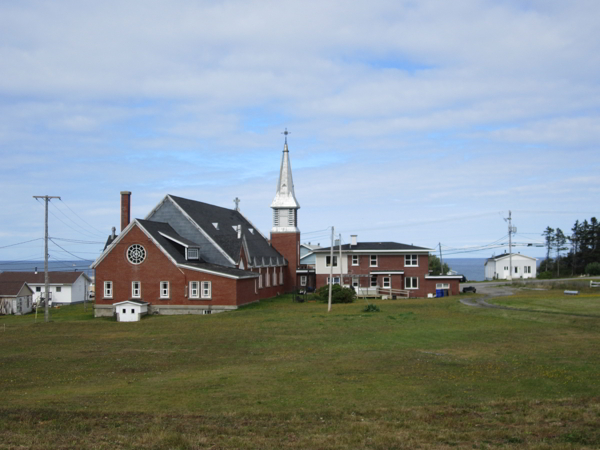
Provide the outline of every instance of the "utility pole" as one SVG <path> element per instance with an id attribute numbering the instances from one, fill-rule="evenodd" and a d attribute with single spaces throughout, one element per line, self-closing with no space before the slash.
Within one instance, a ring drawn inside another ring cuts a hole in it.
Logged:
<path id="1" fill-rule="evenodd" d="M 508 221 L 508 226 L 509 248 L 509 275 L 508 280 L 512 280 L 512 272 L 513 268 L 512 263 L 512 233 L 516 233 L 516 227 L 512 227 L 511 216 L 511 212 L 509 209 L 509 214 L 508 218 L 503 220 Z"/>
<path id="2" fill-rule="evenodd" d="M 45 261 L 44 265 L 45 275 L 45 313 L 44 311 L 45 318 L 45 322 L 49 322 L 50 318 L 49 301 L 49 285 L 48 262 L 48 203 L 50 199 L 56 198 L 61 199 L 59 196 L 33 196 L 36 200 L 41 198 L 45 200 Z"/>
<path id="3" fill-rule="evenodd" d="M 333 273 L 333 259 L 334 237 L 334 227 L 332 226 L 331 240 L 330 253 L 330 272 L 329 283 L 328 306 L 328 312 L 332 311 L 331 310 L 332 300 L 332 295 Z"/>
<path id="4" fill-rule="evenodd" d="M 439 243 L 440 259 L 441 266 L 440 267 L 440 275 L 443 275 L 443 259 L 442 254 L 441 243 Z"/>
<path id="5" fill-rule="evenodd" d="M 339 237 L 339 257 L 340 277 L 340 286 L 343 286 L 343 271 L 342 252 L 342 245 L 341 243 L 342 237 L 340 232 Z"/>

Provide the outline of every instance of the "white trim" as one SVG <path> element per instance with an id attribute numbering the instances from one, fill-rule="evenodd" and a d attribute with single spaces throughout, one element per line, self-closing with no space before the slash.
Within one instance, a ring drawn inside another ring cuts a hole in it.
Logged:
<path id="1" fill-rule="evenodd" d="M 502 255 L 490 258 L 486 261 L 486 265 L 488 261 L 493 261 L 497 262 L 505 258 L 509 258 L 510 254 L 504 254 Z M 530 259 L 535 261 L 539 260 L 536 258 L 527 256 L 519 253 L 515 254 L 513 252 L 512 256 L 515 257 L 522 257 Z"/>
<path id="2" fill-rule="evenodd" d="M 189 281 L 189 294 L 188 298 L 193 299 L 199 299 L 200 297 L 200 281 Z M 197 284 L 196 291 L 196 295 L 192 294 L 193 290 L 192 287 L 192 283 L 196 283 Z"/>
<path id="3" fill-rule="evenodd" d="M 256 231 L 267 241 L 269 240 L 260 230 L 260 229 L 255 226 L 240 210 L 237 210 L 237 212 L 251 225 L 251 229 L 252 228 Z"/>
<path id="4" fill-rule="evenodd" d="M 137 299 L 142 297 L 141 292 L 141 281 L 132 281 L 132 287 L 131 296 L 133 299 Z M 136 282 L 138 286 L 137 289 L 138 292 L 136 296 L 135 292 L 136 290 L 135 286 Z"/>
<path id="5" fill-rule="evenodd" d="M 234 260 L 222 249 L 220 245 L 219 245 L 188 215 L 178 203 L 167 194 L 165 198 L 168 198 L 192 225 L 202 233 L 205 237 L 232 265 L 236 264 Z M 146 221 L 147 220 L 155 210 L 154 210 L 146 217 Z M 157 206 L 155 209 L 159 208 Z"/>
<path id="6" fill-rule="evenodd" d="M 169 299 L 170 297 L 170 285 L 169 281 L 161 281 L 159 286 L 160 288 L 160 296 L 158 296 L 162 299 Z M 163 283 L 166 283 L 166 295 L 163 295 Z"/>
<path id="7" fill-rule="evenodd" d="M 200 295 L 201 293 L 201 299 L 212 299 L 212 285 L 211 281 L 202 281 L 201 284 L 201 290 Z M 204 284 L 208 284 L 208 288 L 206 289 Z M 205 290 L 209 293 L 205 295 Z"/>
<path id="8" fill-rule="evenodd" d="M 418 290 L 419 288 L 419 277 L 405 277 L 404 280 L 404 289 L 407 290 Z M 417 281 L 417 286 L 415 287 L 407 287 L 407 280 L 410 279 L 416 279 Z"/>
<path id="9" fill-rule="evenodd" d="M 370 254 L 369 259 L 369 267 L 378 267 L 378 255 L 376 254 Z M 375 257 L 375 264 L 373 264 L 373 257 Z"/>
<path id="10" fill-rule="evenodd" d="M 462 279 L 464 275 L 425 275 L 425 278 L 428 279 Z"/>
<path id="11" fill-rule="evenodd" d="M 375 254 L 382 253 L 417 254 L 428 254 L 437 250 L 433 249 L 407 250 L 391 249 L 393 250 L 383 250 L 372 248 L 373 249 L 360 250 L 342 249 L 342 253 L 360 253 Z M 328 247 L 323 249 L 319 249 L 314 251 L 314 253 L 326 253 L 330 251 Z"/>
<path id="12" fill-rule="evenodd" d="M 398 271 L 392 270 L 390 271 L 380 270 L 378 271 L 370 271 L 369 274 L 372 275 L 388 275 L 386 274 L 393 275 L 403 275 L 404 273 L 404 271 Z"/>
<path id="13" fill-rule="evenodd" d="M 351 260 L 351 266 L 354 267 L 360 266 L 360 255 L 356 254 L 357 255 L 349 255 L 352 257 Z M 356 257 L 356 265 L 354 262 L 354 257 Z"/>
<path id="14" fill-rule="evenodd" d="M 104 285 L 103 298 L 113 299 L 114 283 L 111 281 L 104 281 Z M 110 283 L 110 295 L 108 296 L 106 295 L 107 289 L 107 283 Z"/>
<path id="15" fill-rule="evenodd" d="M 158 231 L 159 234 L 164 237 L 183 246 L 187 249 L 190 246 L 172 237 L 167 235 L 164 233 L 160 231 Z"/>
<path id="16" fill-rule="evenodd" d="M 419 255 L 416 253 L 412 253 L 408 254 L 408 253 L 404 255 L 404 263 L 405 267 L 419 267 Z M 416 256 L 416 264 L 412 264 L 413 260 L 412 256 Z M 410 264 L 407 264 L 407 258 L 410 257 Z"/>
<path id="17" fill-rule="evenodd" d="M 246 276 L 242 277 L 233 275 L 225 274 L 219 272 L 213 271 L 207 269 L 203 269 L 183 264 L 176 264 L 177 267 L 188 269 L 204 273 L 212 274 L 223 277 L 233 279 L 238 279 L 255 278 L 255 276 Z M 247 272 L 250 274 L 256 275 L 251 272 Z M 231 268 L 234 269 L 236 268 Z"/>
<path id="18" fill-rule="evenodd" d="M 137 222 L 137 219 L 134 219 L 117 237 L 102 253 L 90 267 L 91 269 L 95 269 L 97 266 L 106 256 L 124 237 L 131 229 Z"/>

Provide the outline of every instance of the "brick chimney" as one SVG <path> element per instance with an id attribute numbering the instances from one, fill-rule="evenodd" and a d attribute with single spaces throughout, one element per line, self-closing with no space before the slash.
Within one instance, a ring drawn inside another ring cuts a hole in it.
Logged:
<path id="1" fill-rule="evenodd" d="M 131 197 L 131 192 L 127 191 L 121 191 L 121 232 L 129 225 L 130 221 Z"/>

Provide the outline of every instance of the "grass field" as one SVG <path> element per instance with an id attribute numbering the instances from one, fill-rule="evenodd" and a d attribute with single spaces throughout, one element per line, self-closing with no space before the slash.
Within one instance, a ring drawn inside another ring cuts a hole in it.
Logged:
<path id="1" fill-rule="evenodd" d="M 251 448 L 385 449 L 402 448 L 511 448 L 544 449 L 600 448 L 600 295 L 566 299 L 560 291 L 521 291 L 515 296 L 500 301 L 549 312 L 494 310 L 466 307 L 457 298 L 379 301 L 380 313 L 362 313 L 363 303 L 336 305 L 330 314 L 322 303 L 293 304 L 287 295 L 232 312 L 208 316 L 153 316 L 136 323 L 120 323 L 107 319 L 96 319 L 80 305 L 52 311 L 53 323 L 34 322 L 34 316 L 0 317 L 0 448 L 147 448 L 158 449 Z M 583 313 L 587 316 L 572 316 L 563 312 Z"/>

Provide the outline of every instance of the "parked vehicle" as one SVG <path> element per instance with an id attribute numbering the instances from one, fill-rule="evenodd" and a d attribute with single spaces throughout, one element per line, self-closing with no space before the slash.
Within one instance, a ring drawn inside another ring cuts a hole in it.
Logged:
<path id="1" fill-rule="evenodd" d="M 463 288 L 463 293 L 468 293 L 473 292 L 471 293 L 476 293 L 476 288 L 472 286 L 468 286 Z"/>

